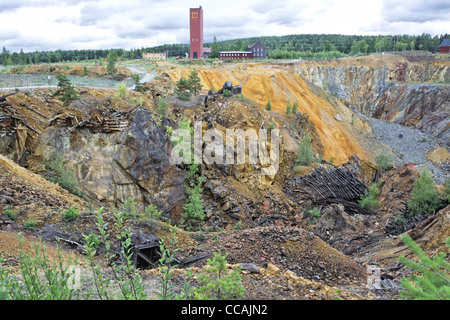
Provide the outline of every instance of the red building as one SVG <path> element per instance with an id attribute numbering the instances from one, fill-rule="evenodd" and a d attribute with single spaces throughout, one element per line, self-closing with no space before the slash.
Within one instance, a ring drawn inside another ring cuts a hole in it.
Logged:
<path id="1" fill-rule="evenodd" d="M 443 40 L 443 41 L 440 46 L 440 53 L 450 53 L 450 39 L 447 39 Z"/>
<path id="2" fill-rule="evenodd" d="M 252 59 L 253 56 L 251 51 L 246 52 L 244 51 L 223 51 L 219 52 L 219 59 L 222 60 L 235 60 Z"/>
<path id="3" fill-rule="evenodd" d="M 201 6 L 198 8 L 191 8 L 190 11 L 190 59 L 199 59 L 203 57 L 203 11 Z"/>

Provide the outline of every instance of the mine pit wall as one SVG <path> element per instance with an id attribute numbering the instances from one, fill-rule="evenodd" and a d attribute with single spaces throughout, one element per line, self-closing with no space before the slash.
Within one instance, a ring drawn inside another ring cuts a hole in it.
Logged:
<path id="1" fill-rule="evenodd" d="M 340 67 L 321 65 L 307 65 L 298 64 L 294 66 L 294 72 L 300 75 L 308 82 L 323 89 L 342 100 L 348 107 L 361 113 L 366 116 L 413 127 L 425 132 L 440 140 L 449 147 L 450 143 L 450 84 L 450 72 L 449 63 L 430 63 L 409 65 L 405 63 L 394 66 L 344 66 Z M 413 84 L 422 81 L 436 82 L 437 83 L 429 83 Z M 400 76 L 404 82 L 397 81 Z"/>

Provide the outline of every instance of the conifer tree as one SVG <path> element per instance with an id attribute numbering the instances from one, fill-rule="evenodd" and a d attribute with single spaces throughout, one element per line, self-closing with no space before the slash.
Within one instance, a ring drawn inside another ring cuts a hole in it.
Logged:
<path id="1" fill-rule="evenodd" d="M 297 113 L 298 109 L 298 103 L 297 101 L 295 102 L 294 103 L 292 107 L 292 114 L 295 115 Z"/>
<path id="2" fill-rule="evenodd" d="M 266 105 L 266 110 L 269 111 L 271 110 L 271 104 L 269 99 Z"/>
<path id="3" fill-rule="evenodd" d="M 289 116 L 290 112 L 291 114 L 292 108 L 289 100 L 288 102 L 285 113 L 286 113 L 286 116 Z"/>
<path id="4" fill-rule="evenodd" d="M 442 252 L 430 259 L 420 247 L 406 232 L 401 237 L 402 241 L 410 248 L 418 259 L 418 263 L 403 256 L 398 257 L 399 262 L 412 269 L 415 272 L 407 278 L 402 278 L 401 283 L 404 290 L 400 293 L 403 298 L 415 300 L 450 300 L 450 265 L 446 260 L 446 254 Z M 450 237 L 445 240 L 446 245 L 450 248 Z"/>
<path id="5" fill-rule="evenodd" d="M 198 75 L 198 72 L 196 71 L 192 71 L 189 76 L 188 83 L 189 81 L 189 88 L 191 92 L 195 95 L 196 95 L 199 93 L 202 88 L 201 80 Z"/>

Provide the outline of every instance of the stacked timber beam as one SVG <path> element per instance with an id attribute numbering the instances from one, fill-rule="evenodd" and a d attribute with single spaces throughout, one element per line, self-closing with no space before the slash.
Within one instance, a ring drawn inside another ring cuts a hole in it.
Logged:
<path id="1" fill-rule="evenodd" d="M 315 205 L 320 205 L 341 204 L 345 207 L 345 211 L 350 214 L 375 214 L 371 211 L 360 207 L 358 201 L 363 193 L 364 194 L 367 188 L 356 176 L 356 175 L 347 168 L 341 167 L 334 167 L 328 170 L 322 167 L 317 169 L 309 175 L 304 177 L 296 177 L 285 184 L 283 189 L 295 198 L 302 199 L 307 199 Z"/>

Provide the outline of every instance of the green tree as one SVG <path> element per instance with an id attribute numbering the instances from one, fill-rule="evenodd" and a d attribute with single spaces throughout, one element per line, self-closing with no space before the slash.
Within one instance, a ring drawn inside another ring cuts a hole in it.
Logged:
<path id="1" fill-rule="evenodd" d="M 414 188 L 411 194 L 411 200 L 407 201 L 407 205 L 409 212 L 409 216 L 415 216 L 421 214 L 431 214 L 435 212 L 438 208 L 440 204 L 440 196 L 437 190 L 436 184 L 429 170 L 425 169 L 420 174 L 413 184 Z"/>
<path id="2" fill-rule="evenodd" d="M 270 111 L 272 107 L 270 101 L 269 99 L 266 105 L 266 110 L 269 111 Z"/>
<path id="3" fill-rule="evenodd" d="M 200 91 L 202 88 L 201 80 L 198 75 L 198 72 L 196 71 L 192 71 L 190 74 L 188 79 L 189 87 L 190 92 L 191 92 L 195 95 L 197 95 Z"/>
<path id="4" fill-rule="evenodd" d="M 400 256 L 398 261 L 413 270 L 415 274 L 401 278 L 401 284 L 403 289 L 400 293 L 403 298 L 415 300 L 450 300 L 450 265 L 446 260 L 446 254 L 441 252 L 432 258 L 428 257 L 416 242 L 406 233 L 400 236 L 401 240 L 411 249 L 418 261 L 418 262 L 408 259 L 404 256 Z M 450 248 L 450 238 L 446 238 L 445 243 Z"/>
<path id="5" fill-rule="evenodd" d="M 220 45 L 217 41 L 216 37 L 214 35 L 214 40 L 212 45 L 211 47 L 211 51 L 210 58 L 217 58 L 219 57 L 219 53 L 221 50 Z"/>
<path id="6" fill-rule="evenodd" d="M 35 65 L 36 63 L 36 65 L 40 63 L 39 55 L 36 51 L 34 54 L 34 57 L 33 61 Z"/>
<path id="7" fill-rule="evenodd" d="M 111 75 L 116 74 L 117 71 L 116 66 L 116 62 L 118 58 L 116 51 L 112 49 L 109 53 L 107 58 L 108 62 L 107 67 L 107 73 Z"/>
<path id="8" fill-rule="evenodd" d="M 203 223 L 205 215 L 204 214 L 204 210 L 202 198 L 202 178 L 199 178 L 193 186 L 186 185 L 186 190 L 187 198 L 186 203 L 183 207 L 184 212 L 183 212 L 181 221 L 180 222 L 183 227 L 188 231 L 197 231 L 201 230 Z M 190 166 L 196 166 L 194 163 Z"/>
<path id="9" fill-rule="evenodd" d="M 286 112 L 286 116 L 289 116 L 290 115 L 292 110 L 292 105 L 291 107 L 290 101 L 288 101 L 288 105 L 287 103 L 285 114 Z"/>
<path id="10" fill-rule="evenodd" d="M 292 107 L 292 114 L 295 115 L 296 115 L 296 114 L 298 110 L 298 101 L 294 102 L 294 103 Z"/>
<path id="11" fill-rule="evenodd" d="M 175 92 L 180 100 L 189 100 L 191 95 L 190 88 L 189 80 L 184 78 L 185 77 L 181 77 L 176 83 L 176 87 Z"/>
<path id="12" fill-rule="evenodd" d="M 312 141 L 310 135 L 306 135 L 302 138 L 301 142 L 298 147 L 297 157 L 296 162 L 302 165 L 306 166 L 310 165 L 314 158 L 314 153 L 312 150 Z"/>
<path id="13" fill-rule="evenodd" d="M 220 250 L 215 253 L 213 259 L 207 259 L 207 266 L 204 270 L 204 272 L 197 277 L 200 284 L 200 286 L 192 289 L 192 295 L 195 300 L 225 300 L 242 299 L 245 293 L 245 289 L 242 283 L 240 268 L 234 268 L 229 274 L 226 259 L 228 255 L 227 253 L 223 255 Z"/>
<path id="14" fill-rule="evenodd" d="M 58 83 L 58 90 L 51 96 L 55 96 L 60 95 L 60 100 L 63 101 L 65 106 L 68 106 L 71 102 L 80 98 L 78 91 L 76 91 L 74 87 L 71 83 L 67 76 L 60 74 L 57 75 Z"/>
<path id="15" fill-rule="evenodd" d="M 25 54 L 21 48 L 21 50 L 19 54 L 18 64 L 21 65 L 25 65 L 26 63 L 26 58 Z"/>
<path id="16" fill-rule="evenodd" d="M 169 102 L 165 99 L 160 97 L 156 111 L 157 116 L 158 118 L 158 122 L 161 123 L 164 119 L 173 117 L 170 113 L 170 106 Z"/>

